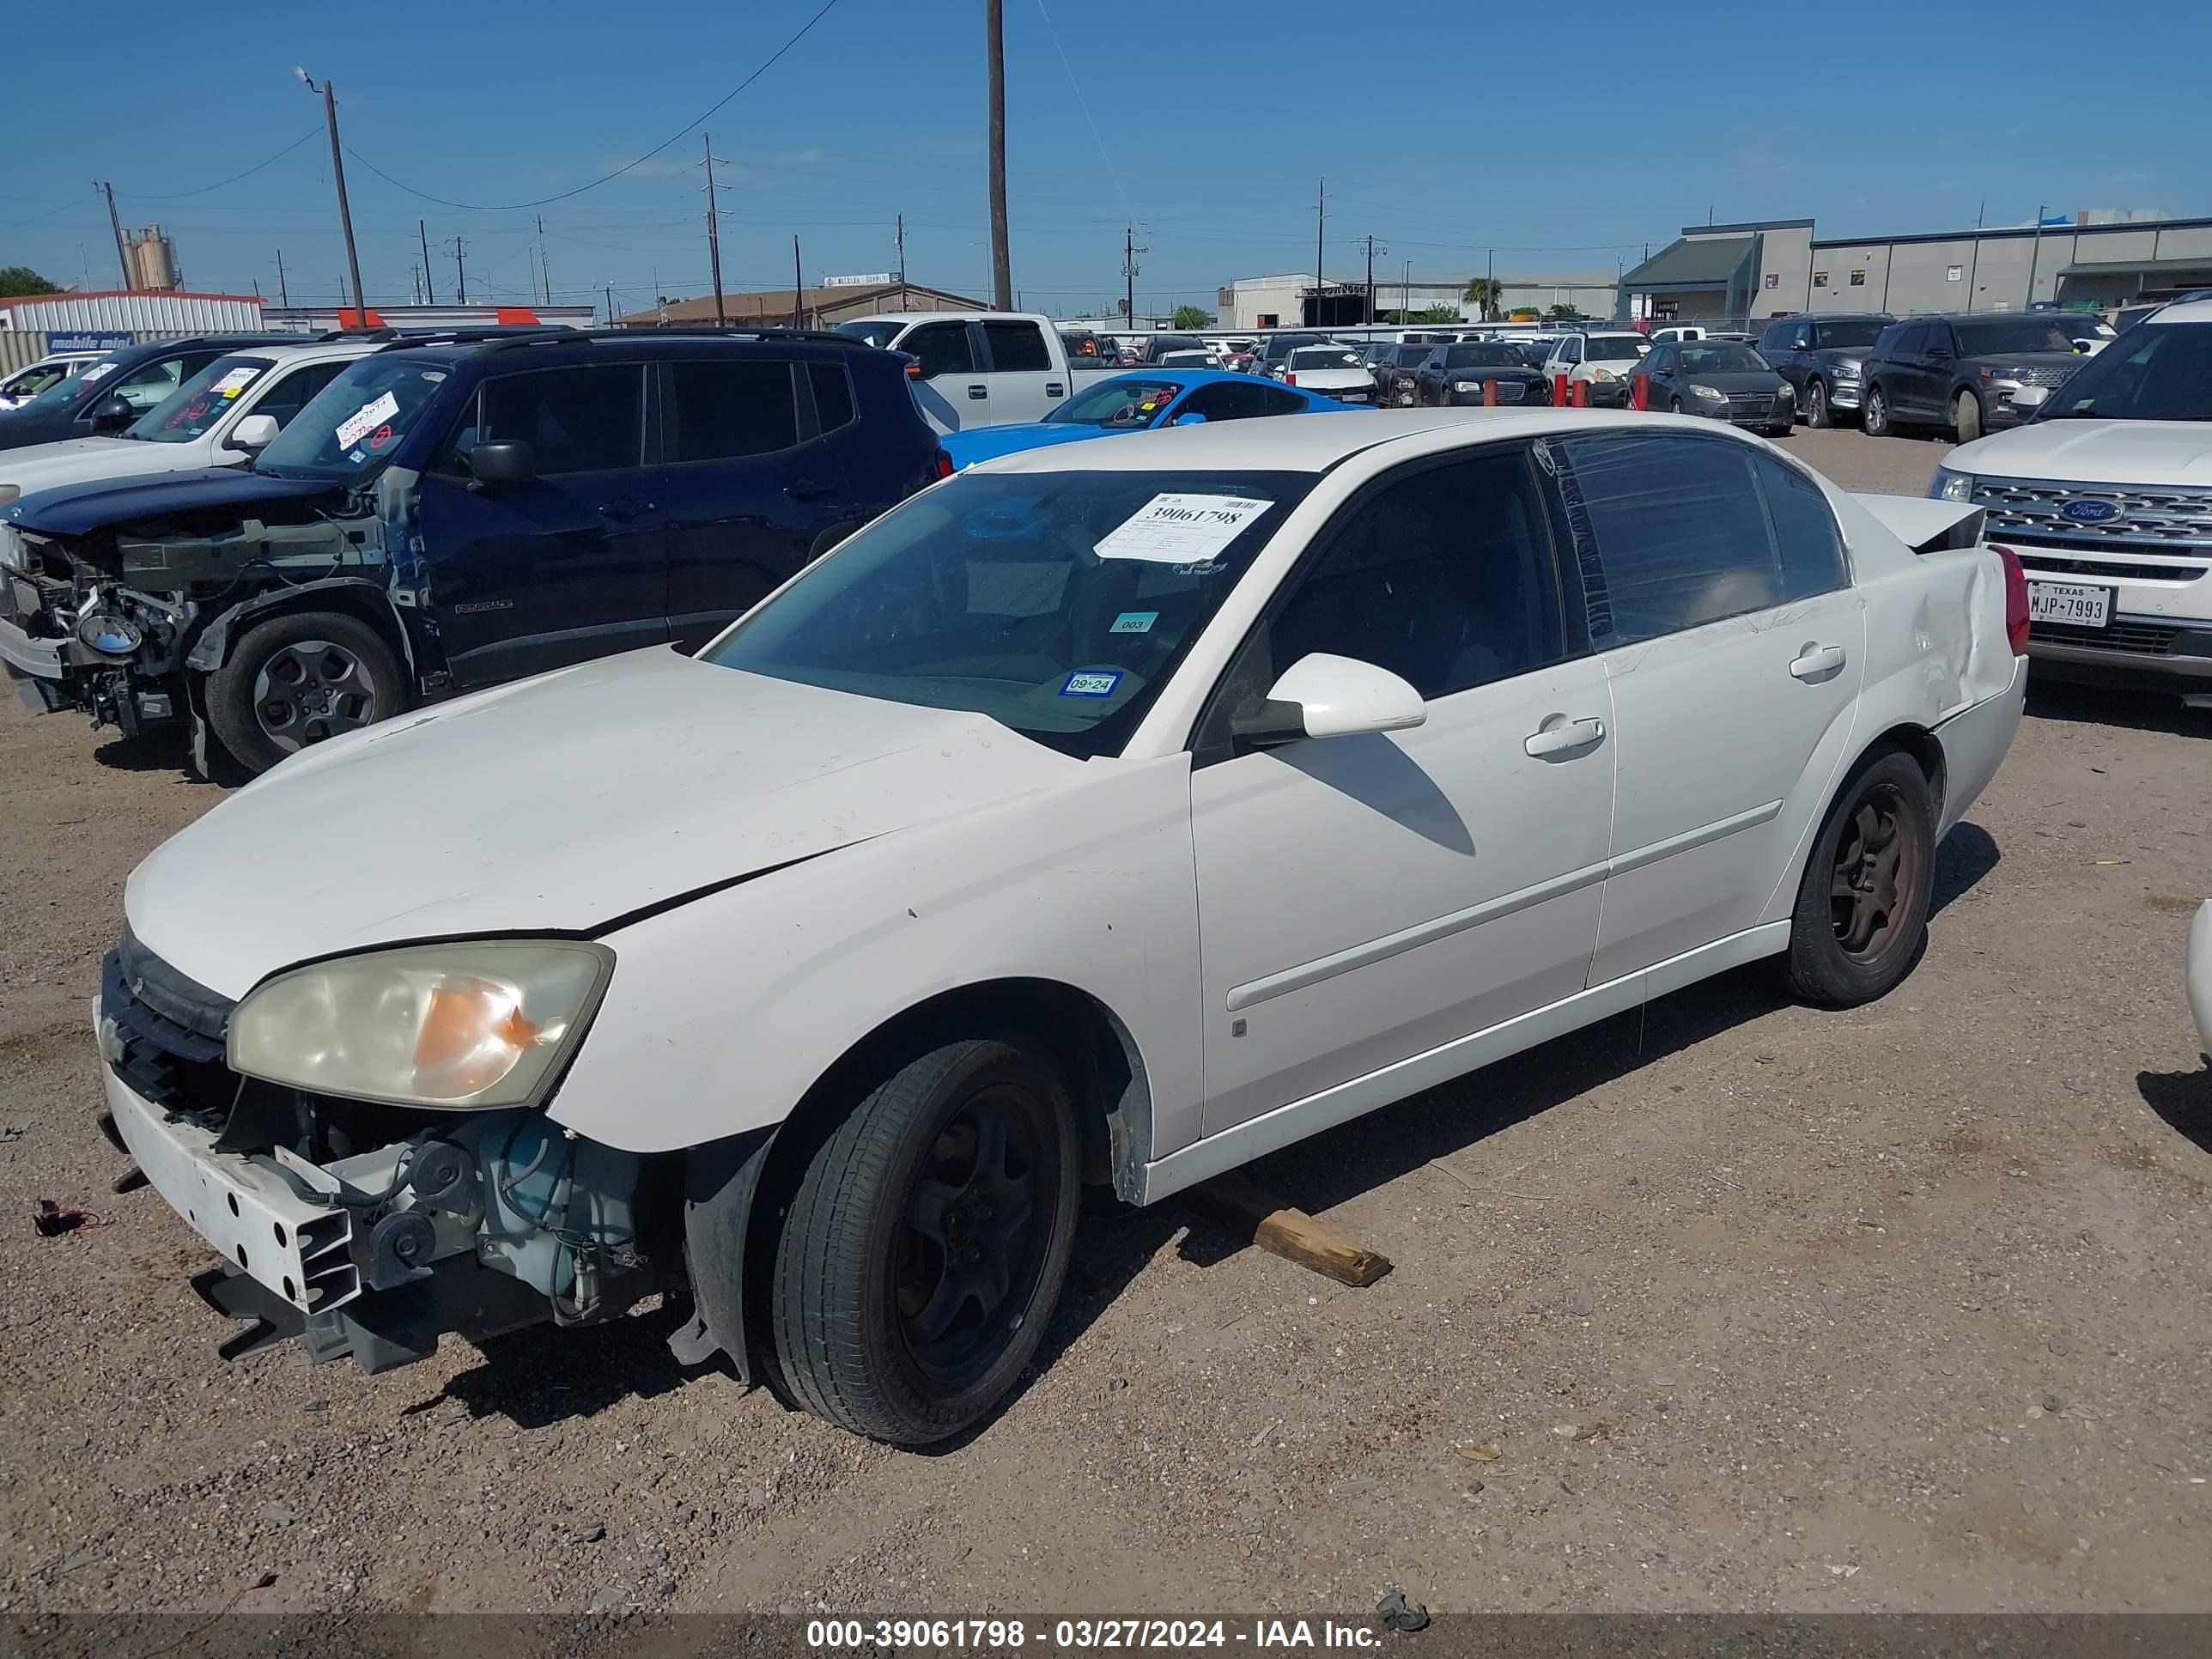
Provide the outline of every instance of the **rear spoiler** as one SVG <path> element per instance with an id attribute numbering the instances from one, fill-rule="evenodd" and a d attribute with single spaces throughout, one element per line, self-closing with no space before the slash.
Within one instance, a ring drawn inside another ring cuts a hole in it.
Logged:
<path id="1" fill-rule="evenodd" d="M 1974 505 L 1936 499 L 1870 493 L 1853 493 L 1850 498 L 1918 554 L 1976 546 L 1982 538 L 1985 509 Z"/>

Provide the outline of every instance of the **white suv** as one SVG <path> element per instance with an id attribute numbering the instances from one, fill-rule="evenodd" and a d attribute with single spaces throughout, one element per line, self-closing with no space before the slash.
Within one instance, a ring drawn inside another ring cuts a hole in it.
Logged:
<path id="1" fill-rule="evenodd" d="M 1988 538 L 2014 546 L 2030 580 L 2031 656 L 2055 677 L 2179 693 L 2191 707 L 2212 708 L 2212 296 L 2172 304 L 2118 337 L 2048 396 L 2028 422 L 1953 450 L 1936 472 L 1929 495 L 1985 507 Z"/>
<path id="2" fill-rule="evenodd" d="M 374 351 L 391 337 L 356 334 L 349 337 L 240 349 L 216 358 L 118 434 L 64 440 L 0 453 L 0 504 L 44 489 L 241 464 L 252 459 L 345 365 Z M 13 534 L 0 538 L 0 562 L 4 562 Z"/>
<path id="3" fill-rule="evenodd" d="M 1588 385 L 1587 401 L 1595 406 L 1626 407 L 1629 401 L 1629 381 L 1651 344 L 1643 335 L 1629 331 L 1612 331 L 1604 332 L 1577 332 L 1562 335 L 1554 344 L 1543 372 L 1548 376 L 1566 375 L 1571 400 L 1573 386 Z"/>

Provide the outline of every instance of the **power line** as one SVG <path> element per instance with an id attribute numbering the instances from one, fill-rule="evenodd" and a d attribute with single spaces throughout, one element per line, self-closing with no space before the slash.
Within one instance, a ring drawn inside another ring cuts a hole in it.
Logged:
<path id="1" fill-rule="evenodd" d="M 1104 144 L 1080 87 L 1043 0 L 1036 0 L 1038 9 L 1061 61 L 1076 98 L 1104 165 L 1121 199 L 1129 219 L 1133 221 L 1137 216 Z"/>
<path id="2" fill-rule="evenodd" d="M 572 198 L 620 177 L 656 156 L 698 128 L 753 83 L 801 40 L 840 1 L 827 0 L 779 49 L 709 109 L 659 144 L 618 168 L 573 190 L 528 201 L 503 204 L 465 204 L 429 195 L 397 179 L 349 146 L 347 153 L 376 175 L 402 191 L 441 206 L 465 211 L 507 211 L 532 209 Z"/>
<path id="3" fill-rule="evenodd" d="M 209 193 L 240 181 L 274 163 L 322 132 L 323 128 L 319 124 L 276 152 L 240 173 L 212 185 L 185 191 L 164 194 L 152 194 L 126 191 L 123 193 L 128 199 L 155 202 L 179 200 Z"/>

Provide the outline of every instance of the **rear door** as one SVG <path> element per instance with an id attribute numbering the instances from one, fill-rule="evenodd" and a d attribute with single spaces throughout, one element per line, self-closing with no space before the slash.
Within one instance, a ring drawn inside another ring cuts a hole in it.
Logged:
<path id="1" fill-rule="evenodd" d="M 632 362 L 580 365 L 501 374 L 484 380 L 421 481 L 418 523 L 431 573 L 432 605 L 455 682 L 462 687 L 491 684 L 666 638 L 665 531 L 655 491 L 659 475 L 645 463 L 647 365 Z M 478 485 L 468 477 L 467 453 L 486 439 L 516 439 L 532 445 L 537 476 L 519 485 Z"/>
<path id="2" fill-rule="evenodd" d="M 1040 421 L 1066 400 L 1069 377 L 1056 363 L 1042 325 L 1026 318 L 982 321 L 979 325 L 986 362 L 990 420 L 996 424 Z"/>
<path id="3" fill-rule="evenodd" d="M 1890 386 L 1895 414 L 1917 418 L 1928 417 L 1938 410 L 1941 400 L 1932 389 L 1933 372 L 1932 353 L 1938 331 L 1930 325 L 1914 325 L 1906 330 L 1898 343 L 1899 368 Z"/>
<path id="4" fill-rule="evenodd" d="M 1839 532 L 1817 484 L 1789 464 L 1727 434 L 1620 430 L 1551 441 L 1594 587 L 1589 622 L 1611 684 L 1619 769 L 1607 896 L 1590 982 L 1603 983 L 1753 927 L 1784 883 L 1795 884 L 1807 838 L 1848 750 L 1865 655 L 1863 612 L 1849 582 Z"/>
<path id="5" fill-rule="evenodd" d="M 821 434 L 805 367 L 789 360 L 699 357 L 662 364 L 662 493 L 668 538 L 668 635 L 686 651 L 695 650 L 803 566 L 837 526 L 851 519 L 845 471 L 833 446 Z"/>
<path id="6" fill-rule="evenodd" d="M 913 389 L 916 404 L 933 428 L 941 433 L 994 423 L 989 381 L 983 371 L 980 332 L 963 319 L 920 324 L 902 337 L 895 349 L 915 356 Z"/>

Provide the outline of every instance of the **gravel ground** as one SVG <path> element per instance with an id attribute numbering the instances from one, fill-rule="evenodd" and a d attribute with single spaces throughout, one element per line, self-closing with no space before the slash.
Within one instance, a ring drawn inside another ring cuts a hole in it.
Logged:
<path id="1" fill-rule="evenodd" d="M 1943 849 L 1928 957 L 1881 1006 L 1836 1015 L 1789 1006 L 1753 974 L 1728 975 L 1267 1159 L 1256 1176 L 1398 1264 L 1371 1290 L 1346 1291 L 1248 1248 L 1182 1206 L 1089 1206 L 1066 1304 L 1018 1397 L 981 1432 L 934 1455 L 888 1452 L 668 1359 L 659 1310 L 592 1333 L 531 1333 L 373 1379 L 279 1350 L 229 1366 L 213 1350 L 228 1331 L 184 1286 L 208 1255 L 151 1191 L 108 1195 L 121 1163 L 93 1127 L 100 1092 L 84 1012 L 132 864 L 217 796 L 179 777 L 175 750 L 90 738 L 80 720 L 0 708 L 0 863 L 10 923 L 0 942 L 0 1609 L 682 1609 L 1364 1612 L 1393 1584 L 1435 1609 L 2202 1609 L 2212 1605 L 2212 1091 L 2180 997 L 2182 935 L 2212 866 L 2212 719 L 2168 702 L 2044 688 L 1996 783 Z M 1848 485 L 1917 492 L 1940 446 L 1802 433 L 1790 446 Z M 57 1239 L 34 1237 L 25 1212 L 40 1196 L 97 1210 L 104 1224 Z"/>

